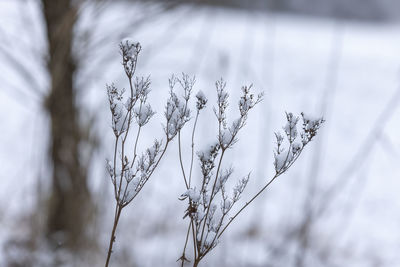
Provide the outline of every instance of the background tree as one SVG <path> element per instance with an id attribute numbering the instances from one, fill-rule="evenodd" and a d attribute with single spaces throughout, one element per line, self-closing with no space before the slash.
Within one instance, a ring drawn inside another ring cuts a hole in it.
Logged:
<path id="1" fill-rule="evenodd" d="M 47 30 L 48 44 L 48 70 L 51 81 L 50 90 L 45 103 L 49 115 L 51 136 L 50 147 L 51 158 L 53 167 L 52 176 L 52 188 L 50 197 L 47 224 L 47 234 L 52 239 L 56 239 L 57 243 L 65 241 L 68 247 L 79 247 L 84 241 L 85 222 L 92 211 L 90 195 L 87 184 L 87 167 L 83 166 L 80 160 L 80 153 L 79 146 L 83 139 L 82 130 L 78 120 L 78 110 L 76 102 L 76 89 L 74 85 L 74 75 L 76 71 L 76 63 L 72 51 L 72 47 L 74 39 L 74 27 L 77 17 L 78 7 L 72 4 L 70 0 L 43 0 L 43 13 Z M 59 235 L 54 235 L 60 232 L 64 233 L 62 241 Z"/>
<path id="2" fill-rule="evenodd" d="M 27 86 L 16 88 L 15 92 L 25 97 L 18 99 L 25 105 L 27 101 L 33 99 L 30 95 L 34 95 L 34 100 L 42 106 L 41 110 L 45 111 L 48 115 L 49 123 L 49 153 L 48 158 L 51 168 L 48 194 L 43 195 L 39 194 L 40 202 L 46 205 L 39 204 L 40 213 L 45 219 L 43 227 L 46 238 L 53 247 L 63 246 L 69 249 L 75 250 L 88 245 L 90 241 L 87 234 L 87 228 L 91 226 L 88 222 L 95 214 L 96 208 L 88 186 L 88 174 L 92 156 L 98 144 L 96 135 L 91 132 L 92 124 L 96 115 L 88 113 L 80 103 L 79 98 L 88 82 L 98 69 L 87 72 L 84 65 L 90 58 L 95 57 L 101 62 L 105 62 L 109 55 L 101 49 L 115 41 L 139 29 L 141 25 L 155 17 L 176 7 L 178 1 L 170 1 L 166 3 L 157 3 L 133 0 L 131 2 L 140 5 L 146 12 L 145 16 L 130 16 L 134 9 L 135 5 L 124 14 L 123 25 L 115 23 L 114 27 L 118 27 L 118 31 L 109 28 L 98 33 L 97 21 L 92 21 L 79 28 L 79 23 L 86 14 L 94 10 L 98 18 L 118 2 L 103 0 L 92 1 L 88 0 L 38 0 L 28 1 L 20 0 L 21 12 L 21 19 L 25 26 L 20 34 L 28 36 L 29 42 L 25 45 L 18 41 L 18 53 L 12 53 L 12 49 L 0 47 L 0 54 L 6 59 L 6 63 L 25 81 Z M 37 60 L 44 56 L 44 61 L 34 61 L 38 68 L 43 67 L 47 71 L 48 89 L 44 88 L 30 68 L 26 58 L 16 57 L 22 54 L 27 55 L 31 52 Z M 34 29 L 35 25 L 29 23 L 30 15 L 28 9 L 33 6 L 37 8 L 43 19 L 42 29 Z M 36 43 L 44 41 L 43 55 L 33 49 Z M 40 39 L 38 32 L 45 32 L 45 40 Z"/>

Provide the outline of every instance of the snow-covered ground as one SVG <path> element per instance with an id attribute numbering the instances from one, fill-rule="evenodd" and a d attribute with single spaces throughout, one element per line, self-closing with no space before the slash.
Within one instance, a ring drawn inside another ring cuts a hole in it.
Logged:
<path id="1" fill-rule="evenodd" d="M 345 21 L 337 21 L 282 15 L 185 6 L 147 22 L 139 29 L 132 28 L 123 36 L 112 37 L 100 43 L 96 56 L 84 61 L 78 80 L 87 86 L 80 96 L 80 102 L 98 118 L 98 132 L 103 142 L 92 169 L 91 186 L 104 209 L 98 233 L 105 249 L 111 226 L 113 207 L 112 186 L 104 171 L 104 158 L 111 156 L 112 137 L 104 84 L 113 82 L 122 86 L 125 82 L 117 49 L 120 37 L 131 37 L 141 42 L 143 49 L 138 65 L 138 75 L 151 75 L 152 89 L 150 100 L 157 112 L 144 137 L 145 144 L 162 135 L 160 123 L 168 90 L 168 76 L 185 72 L 196 76 L 196 91 L 202 89 L 209 97 L 209 108 L 200 118 L 197 135 L 199 149 L 216 137 L 216 121 L 210 108 L 216 97 L 214 82 L 222 76 L 227 82 L 233 116 L 242 85 L 252 83 L 256 91 L 265 91 L 265 99 L 252 113 L 236 147 L 229 151 L 225 167 L 232 165 L 235 170 L 234 177 L 240 177 L 252 170 L 252 177 L 243 197 L 244 202 L 273 175 L 274 131 L 280 131 L 285 121 L 284 111 L 297 113 L 304 112 L 325 117 L 326 123 L 319 135 L 289 172 L 278 179 L 256 203 L 238 218 L 228 233 L 205 261 L 211 266 L 293 266 L 298 254 L 306 259 L 306 266 L 400 266 L 400 232 L 398 223 L 400 219 L 400 139 L 400 63 L 400 24 L 373 24 Z M 34 206 L 39 182 L 45 183 L 48 171 L 46 166 L 47 122 L 37 99 L 21 76 L 10 68 L 0 53 L 0 77 L 3 82 L 0 91 L 0 166 L 0 245 L 17 231 L 15 220 Z M 175 266 L 185 238 L 186 222 L 182 220 L 185 204 L 177 199 L 185 190 L 178 163 L 177 144 L 173 143 L 166 160 L 136 200 L 124 211 L 117 236 L 114 259 L 124 266 L 129 258 L 138 266 Z M 13 43 L 35 44 L 26 60 L 42 92 L 48 82 L 39 53 L 44 46 L 37 9 L 32 5 L 28 10 L 37 34 L 34 41 L 19 35 L 21 19 L 20 7 L 10 1 L 0 1 L 1 47 L 16 55 L 23 48 Z M 96 20 L 96 36 L 124 27 L 123 15 L 130 9 L 125 4 L 112 6 Z M 297 230 L 309 208 L 322 209 L 309 230 L 308 249 L 303 253 L 300 248 L 301 236 Z M 93 24 L 94 18 L 87 8 L 78 30 Z M 190 152 L 189 138 L 183 138 L 186 153 Z"/>

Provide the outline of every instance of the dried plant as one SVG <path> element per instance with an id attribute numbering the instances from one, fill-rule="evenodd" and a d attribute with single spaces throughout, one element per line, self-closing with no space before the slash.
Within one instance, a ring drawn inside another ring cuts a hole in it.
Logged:
<path id="1" fill-rule="evenodd" d="M 201 90 L 196 95 L 196 113 L 191 135 L 191 155 L 189 172 L 185 172 L 183 161 L 181 138 L 181 133 L 184 126 L 191 118 L 189 103 L 195 80 L 184 73 L 181 78 L 172 77 L 169 81 L 170 92 L 164 113 L 165 121 L 164 127 L 165 140 L 155 140 L 152 146 L 139 154 L 137 149 L 142 128 L 146 125 L 155 113 L 147 101 L 150 90 L 150 82 L 149 78 L 134 77 L 138 58 L 141 48 L 140 44 L 124 39 L 120 44 L 120 51 L 122 58 L 122 64 L 129 83 L 130 97 L 124 97 L 125 90 L 117 88 L 114 84 L 107 85 L 107 91 L 112 119 L 112 127 L 115 137 L 113 160 L 107 160 L 107 169 L 113 185 L 116 204 L 113 224 L 105 266 L 108 267 L 116 235 L 116 231 L 122 210 L 133 201 L 150 178 L 161 161 L 170 142 L 178 135 L 179 155 L 179 161 L 186 189 L 179 200 L 188 200 L 188 205 L 183 218 L 190 218 L 182 255 L 178 260 L 182 266 L 189 261 L 186 257 L 186 250 L 190 235 L 193 245 L 193 266 L 198 266 L 200 262 L 212 249 L 216 247 L 223 233 L 242 211 L 252 203 L 274 180 L 289 169 L 300 155 L 304 148 L 314 137 L 324 121 L 322 118 L 312 119 L 302 113 L 302 129 L 299 134 L 297 127 L 299 118 L 290 113 L 286 113 L 287 122 L 284 128 L 284 134 L 275 133 L 276 141 L 276 148 L 274 152 L 274 158 L 275 174 L 256 194 L 230 217 L 230 212 L 242 195 L 250 178 L 250 173 L 237 181 L 230 194 L 226 185 L 233 173 L 233 167 L 223 169 L 223 160 L 228 150 L 232 148 L 238 140 L 237 135 L 245 125 L 250 111 L 262 100 L 263 94 L 254 95 L 251 91 L 252 85 L 242 87 L 242 93 L 238 105 L 239 117 L 229 124 L 227 119 L 228 95 L 226 89 L 226 84 L 222 79 L 216 82 L 217 104 L 213 109 L 217 120 L 218 130 L 216 139 L 206 150 L 197 152 L 201 173 L 195 187 L 192 177 L 195 154 L 195 133 L 200 112 L 206 107 L 208 100 Z M 183 94 L 180 99 L 173 90 L 177 84 L 182 88 Z M 132 153 L 128 153 L 127 142 L 129 136 L 133 141 Z M 132 135 L 133 127 L 137 132 Z"/>
<path id="2" fill-rule="evenodd" d="M 181 195 L 180 199 L 189 201 L 183 218 L 190 218 L 182 255 L 178 260 L 182 266 L 189 261 L 186 256 L 186 249 L 191 235 L 193 247 L 193 267 L 198 266 L 200 262 L 212 249 L 216 247 L 223 233 L 242 211 L 246 208 L 278 177 L 290 168 L 300 155 L 304 148 L 314 137 L 324 121 L 322 118 L 312 119 L 302 113 L 302 129 L 299 135 L 297 127 L 299 118 L 290 113 L 286 113 L 287 122 L 284 128 L 284 135 L 276 132 L 276 148 L 274 154 L 275 175 L 247 202 L 230 217 L 230 212 L 242 195 L 250 177 L 250 173 L 237 181 L 231 193 L 227 192 L 226 184 L 234 172 L 232 167 L 223 170 L 223 159 L 228 150 L 238 141 L 237 136 L 240 130 L 245 126 L 249 111 L 262 100 L 263 94 L 254 95 L 250 92 L 252 86 L 242 86 L 242 95 L 238 104 L 239 112 L 239 117 L 228 126 L 226 111 L 228 104 L 228 94 L 225 89 L 226 83 L 222 80 L 216 82 L 217 98 L 217 106 L 214 110 L 218 125 L 218 131 L 216 141 L 205 150 L 197 153 L 201 171 L 199 183 L 195 187 L 192 183 L 192 174 L 194 158 L 194 139 L 197 122 L 200 112 L 205 107 L 207 100 L 201 91 L 196 95 L 197 101 L 196 105 L 197 111 L 192 131 L 191 156 L 189 173 L 186 174 L 182 159 L 180 130 L 178 134 L 180 164 L 187 191 Z"/>
<path id="3" fill-rule="evenodd" d="M 143 128 L 149 121 L 155 113 L 152 108 L 147 102 L 150 91 L 150 82 L 149 78 L 144 78 L 134 77 L 135 74 L 138 56 L 141 50 L 141 45 L 125 38 L 120 44 L 120 53 L 122 57 L 122 64 L 129 83 L 129 97 L 125 97 L 125 90 L 117 88 L 114 84 L 107 85 L 107 91 L 112 120 L 112 129 L 115 137 L 113 159 L 107 161 L 107 169 L 113 185 L 115 200 L 116 201 L 114 219 L 105 266 L 108 267 L 116 235 L 116 231 L 122 210 L 133 201 L 134 198 L 138 195 L 155 171 L 166 151 L 169 144 L 190 118 L 190 111 L 188 108 L 188 102 L 191 90 L 191 86 L 194 82 L 187 79 L 179 80 L 180 84 L 184 87 L 185 94 L 182 100 L 173 91 L 177 79 L 173 77 L 169 81 L 170 93 L 164 112 L 165 120 L 164 128 L 165 140 L 159 140 L 155 139 L 153 145 L 141 153 L 137 151 L 140 136 Z M 128 152 L 127 142 L 128 138 L 133 138 L 134 144 L 131 150 Z M 131 133 L 135 130 L 135 134 Z"/>

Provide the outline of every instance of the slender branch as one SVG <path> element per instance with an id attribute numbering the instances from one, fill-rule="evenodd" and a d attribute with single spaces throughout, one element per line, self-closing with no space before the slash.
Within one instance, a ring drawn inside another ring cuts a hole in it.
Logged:
<path id="1" fill-rule="evenodd" d="M 296 156 L 289 164 L 286 168 L 282 167 L 265 186 L 244 205 L 234 216 L 230 218 L 229 222 L 225 225 L 221 232 L 218 234 L 218 238 L 222 235 L 225 230 L 240 213 L 250 204 L 267 188 L 271 185 L 273 181 L 288 170 L 298 158 L 303 150 L 305 148 L 303 147 Z M 289 149 L 288 152 L 290 151 Z"/>
<path id="2" fill-rule="evenodd" d="M 189 235 L 191 227 L 191 223 L 189 223 L 186 236 L 185 241 L 184 247 L 183 249 L 182 256 L 177 260 L 181 260 L 181 267 L 185 266 L 184 265 L 185 259 L 186 261 L 185 253 L 189 237 Z"/>
<path id="3" fill-rule="evenodd" d="M 118 201 L 117 197 L 117 193 L 116 176 L 116 160 L 117 156 L 118 144 L 119 136 L 117 136 L 115 141 L 114 148 L 113 165 L 113 182 L 112 180 L 114 187 L 114 192 L 117 203 Z"/>
<path id="4" fill-rule="evenodd" d="M 194 255 L 195 260 L 197 257 L 197 242 L 195 234 L 195 229 L 193 220 L 191 220 L 192 230 L 193 243 Z"/>
<path id="5" fill-rule="evenodd" d="M 133 167 L 135 161 L 137 156 L 137 147 L 138 141 L 142 126 L 139 126 L 138 129 L 135 142 L 134 149 L 134 155 L 132 160 L 131 167 Z"/>
<path id="6" fill-rule="evenodd" d="M 191 153 L 191 159 L 189 175 L 189 189 L 191 185 L 191 183 L 192 173 L 194 157 L 194 141 L 195 131 L 199 115 L 200 110 L 197 110 L 197 112 L 193 128 L 192 135 Z"/>
<path id="7" fill-rule="evenodd" d="M 213 195 L 215 191 L 216 186 L 216 182 L 217 182 L 220 169 L 222 162 L 223 157 L 225 152 L 225 150 L 222 150 L 222 151 L 218 165 L 216 174 L 214 183 L 212 189 L 211 196 L 210 194 L 210 199 L 208 205 L 206 214 L 203 220 L 204 221 L 202 229 L 201 237 L 200 240 L 202 241 L 203 239 L 205 227 L 207 219 L 210 209 L 211 204 L 213 199 Z"/>
<path id="8" fill-rule="evenodd" d="M 119 186 L 118 191 L 117 201 L 120 201 L 120 196 L 122 184 L 123 175 L 125 171 L 125 167 L 126 167 L 124 160 L 125 156 L 125 142 L 126 142 L 130 127 L 131 123 L 132 109 L 133 107 L 130 103 L 129 108 L 129 109 L 126 116 L 125 117 L 123 124 L 124 125 L 126 121 L 127 116 L 128 118 L 128 122 L 124 137 L 122 138 L 121 149 L 121 169 L 120 182 Z M 131 99 L 133 99 L 133 93 L 132 76 L 127 75 L 129 82 L 131 94 Z M 120 129 L 123 129 L 123 125 L 122 128 Z"/>
<path id="9" fill-rule="evenodd" d="M 184 180 L 186 188 L 187 189 L 189 189 L 189 184 L 188 184 L 184 169 L 182 158 L 181 145 L 181 131 L 179 131 L 178 134 L 178 141 L 179 153 L 179 157 L 180 165 Z"/>
<path id="10" fill-rule="evenodd" d="M 221 232 L 218 234 L 218 238 L 223 234 L 226 229 L 237 216 L 251 203 L 273 182 L 276 178 L 280 176 L 280 175 L 278 172 L 262 189 L 247 202 L 246 203 L 232 218 L 230 218 L 229 222 L 225 225 Z"/>
<path id="11" fill-rule="evenodd" d="M 122 209 L 123 209 L 123 205 L 122 207 L 117 201 L 116 208 L 116 212 L 115 214 L 113 226 L 109 243 L 109 245 L 105 267 L 108 267 L 110 259 L 112 253 L 113 243 L 114 243 L 116 238 L 115 234 L 118 224 Z"/>
<path id="12" fill-rule="evenodd" d="M 147 179 L 146 179 L 140 187 L 138 187 L 136 192 L 134 196 L 130 200 L 123 204 L 124 207 L 128 205 L 128 204 L 132 202 L 132 201 L 139 193 L 143 188 L 144 186 L 150 178 L 153 173 L 157 167 L 164 155 L 167 149 L 168 145 L 170 141 L 167 140 L 162 152 L 159 158 L 148 175 Z"/>
<path id="13" fill-rule="evenodd" d="M 134 153 L 133 158 L 131 164 L 131 168 L 132 168 L 135 162 L 137 155 L 137 146 L 141 130 L 142 126 L 143 125 L 139 125 L 135 141 L 134 148 Z M 141 101 L 140 104 L 139 110 L 139 114 L 141 113 L 142 105 L 143 105 L 143 101 Z"/>

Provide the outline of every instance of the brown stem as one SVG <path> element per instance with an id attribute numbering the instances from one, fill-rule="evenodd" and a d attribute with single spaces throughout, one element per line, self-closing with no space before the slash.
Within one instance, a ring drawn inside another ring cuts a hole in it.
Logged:
<path id="1" fill-rule="evenodd" d="M 115 214 L 113 228 L 111 234 L 107 256 L 105 267 L 108 267 L 112 251 L 113 243 L 114 243 L 116 238 L 115 234 L 118 224 L 122 209 L 123 209 L 123 206 L 122 206 L 117 203 L 116 208 L 116 212 Z"/>
<path id="2" fill-rule="evenodd" d="M 193 267 L 197 267 L 199 264 L 201 259 L 199 258 L 195 260 L 193 264 Z"/>
<path id="3" fill-rule="evenodd" d="M 185 254 L 186 249 L 189 237 L 190 232 L 191 224 L 189 223 L 187 232 L 184 246 L 182 255 L 180 259 L 181 259 L 181 267 L 184 267 L 184 263 L 186 259 Z"/>

